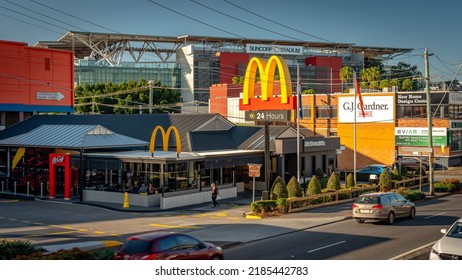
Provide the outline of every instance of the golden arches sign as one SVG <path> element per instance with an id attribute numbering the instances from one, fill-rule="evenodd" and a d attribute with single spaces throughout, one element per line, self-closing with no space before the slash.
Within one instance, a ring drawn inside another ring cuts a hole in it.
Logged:
<path id="1" fill-rule="evenodd" d="M 156 126 L 152 133 L 150 141 L 150 152 L 153 156 L 154 152 L 155 146 L 155 139 L 158 131 L 160 131 L 162 135 L 163 143 L 163 151 L 168 151 L 168 146 L 169 142 L 170 134 L 173 131 L 175 135 L 176 145 L 176 151 L 177 153 L 181 153 L 181 143 L 180 136 L 179 132 L 175 126 L 170 126 L 166 132 L 162 126 Z"/>
<path id="2" fill-rule="evenodd" d="M 292 93 L 292 84 L 289 70 L 287 64 L 283 58 L 274 55 L 269 58 L 267 62 L 261 58 L 253 57 L 249 62 L 246 69 L 243 92 L 243 97 L 240 101 L 240 110 L 292 110 L 296 109 L 296 99 Z M 277 67 L 280 78 L 280 97 L 273 97 L 274 87 L 274 75 Z M 261 91 L 261 99 L 255 97 L 255 86 L 257 71 L 260 73 Z"/>

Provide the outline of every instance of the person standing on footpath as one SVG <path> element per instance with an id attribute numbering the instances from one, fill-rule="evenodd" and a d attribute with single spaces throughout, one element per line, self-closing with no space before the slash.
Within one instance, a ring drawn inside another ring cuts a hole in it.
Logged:
<path id="1" fill-rule="evenodd" d="M 218 188 L 217 188 L 215 183 L 212 183 L 211 185 L 211 189 L 212 197 L 213 207 L 216 207 L 219 203 L 218 204 L 217 198 L 219 194 L 219 192 Z"/>

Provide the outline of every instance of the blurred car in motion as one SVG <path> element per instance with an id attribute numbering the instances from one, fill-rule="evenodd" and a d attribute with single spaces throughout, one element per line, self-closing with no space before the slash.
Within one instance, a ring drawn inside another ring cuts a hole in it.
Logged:
<path id="1" fill-rule="evenodd" d="M 186 234 L 170 232 L 152 232 L 128 237 L 121 249 L 114 253 L 114 259 L 119 260 L 222 260 L 224 257 L 222 248 L 211 243 L 207 242 L 203 242 L 193 237 Z"/>
<path id="2" fill-rule="evenodd" d="M 355 201 L 352 207 L 352 215 L 358 223 L 364 223 L 365 220 L 385 221 L 389 224 L 393 224 L 396 218 L 407 217 L 414 219 L 416 214 L 415 205 L 400 194 L 392 192 L 374 192 L 372 193 L 366 193 L 359 196 Z"/>
<path id="3" fill-rule="evenodd" d="M 409 157 L 407 158 L 403 158 L 399 160 L 394 163 L 394 166 L 399 167 L 401 164 L 401 167 L 405 167 L 408 171 L 417 171 L 422 165 L 422 168 L 426 171 L 430 170 L 429 169 L 429 165 L 428 163 L 425 159 L 421 158 L 422 162 L 421 163 L 419 158 L 413 158 Z"/>
<path id="4" fill-rule="evenodd" d="M 441 233 L 445 235 L 435 243 L 430 251 L 429 260 L 462 260 L 462 218 L 460 218 L 448 229 L 441 229 Z"/>
<path id="5" fill-rule="evenodd" d="M 374 174 L 378 176 L 386 169 L 387 170 L 391 173 L 392 170 L 391 169 L 389 166 L 381 164 L 372 164 L 358 170 L 357 169 L 357 173 L 372 174 Z"/>

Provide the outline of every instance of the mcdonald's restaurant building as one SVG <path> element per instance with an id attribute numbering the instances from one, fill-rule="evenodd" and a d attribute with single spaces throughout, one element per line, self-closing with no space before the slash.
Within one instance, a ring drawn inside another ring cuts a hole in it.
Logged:
<path id="1" fill-rule="evenodd" d="M 250 164 L 262 164 L 261 174 L 265 174 L 265 151 L 264 128 L 257 126 L 238 126 L 218 114 L 161 114 L 151 115 L 36 115 L 0 132 L 1 195 L 23 195 L 33 197 L 101 202 L 124 203 L 125 193 L 129 193 L 129 204 L 167 209 L 210 201 L 210 182 L 217 182 L 222 198 L 235 197 L 238 193 L 252 188 L 248 170 Z M 290 126 L 279 126 L 270 128 L 270 154 L 271 166 L 269 171 L 273 180 L 278 176 L 296 176 L 295 151 L 296 131 Z M 326 152 L 311 161 L 324 162 L 327 171 L 328 158 L 335 158 L 335 149 L 329 147 L 339 143 L 321 142 L 317 138 L 308 142 L 301 141 L 302 155 L 306 158 L 304 150 L 322 146 Z M 256 178 L 256 190 L 265 190 L 267 183 L 264 175 Z M 327 148 L 331 152 L 328 157 Z M 319 149 L 314 153 L 320 154 Z"/>

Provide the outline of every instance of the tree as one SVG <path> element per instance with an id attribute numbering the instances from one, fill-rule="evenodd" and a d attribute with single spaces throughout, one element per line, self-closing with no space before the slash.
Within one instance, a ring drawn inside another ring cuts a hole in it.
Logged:
<path id="1" fill-rule="evenodd" d="M 398 78 L 394 78 L 390 80 L 390 85 L 391 87 L 395 86 L 399 88 L 400 84 L 400 80 Z"/>
<path id="2" fill-rule="evenodd" d="M 288 183 L 287 185 L 287 189 L 288 197 L 301 197 L 303 196 L 303 192 L 302 188 L 300 184 L 295 177 L 296 176 L 292 176 L 292 177 Z"/>
<path id="3" fill-rule="evenodd" d="M 342 82 L 342 90 L 343 88 L 343 84 L 347 83 L 352 80 L 353 76 L 353 69 L 349 66 L 344 66 L 340 69 L 339 73 L 339 77 Z"/>
<path id="4" fill-rule="evenodd" d="M 390 86 L 390 81 L 388 80 L 381 80 L 380 83 L 380 88 L 382 89 L 391 87 Z"/>
<path id="5" fill-rule="evenodd" d="M 405 79 L 402 84 L 402 88 L 400 88 L 404 91 L 409 91 L 413 90 L 413 84 L 412 80 L 408 79 Z"/>
<path id="6" fill-rule="evenodd" d="M 332 172 L 331 176 L 330 176 L 328 181 L 327 184 L 327 189 L 332 190 L 339 190 L 341 187 L 340 179 L 336 172 Z"/>
<path id="7" fill-rule="evenodd" d="M 321 192 L 321 185 L 317 177 L 318 176 L 313 176 L 310 181 L 307 188 L 306 193 L 306 195 L 311 195 L 320 194 Z"/>
<path id="8" fill-rule="evenodd" d="M 271 191 L 271 200 L 276 200 L 280 198 L 287 198 L 288 196 L 287 188 L 285 183 L 283 179 L 279 176 L 275 179 L 275 180 L 272 186 Z"/>
<path id="9" fill-rule="evenodd" d="M 396 78 L 400 80 L 408 79 L 412 79 L 414 77 L 422 77 L 422 72 L 418 71 L 418 67 L 414 65 L 412 67 L 411 65 L 404 62 L 398 62 L 398 64 L 390 67 L 390 77 L 388 78 L 392 79 Z M 418 90 L 424 87 L 424 81 L 420 80 L 411 80 L 412 84 L 412 86 L 410 90 Z"/>
<path id="10" fill-rule="evenodd" d="M 379 183 L 380 189 L 382 192 L 386 192 L 391 190 L 392 188 L 392 179 L 391 175 L 387 169 L 384 169 L 381 173 L 379 179 Z"/>
<path id="11" fill-rule="evenodd" d="M 324 178 L 324 174 L 321 168 L 317 168 L 315 172 L 315 176 L 319 179 L 317 180 L 322 180 Z"/>

